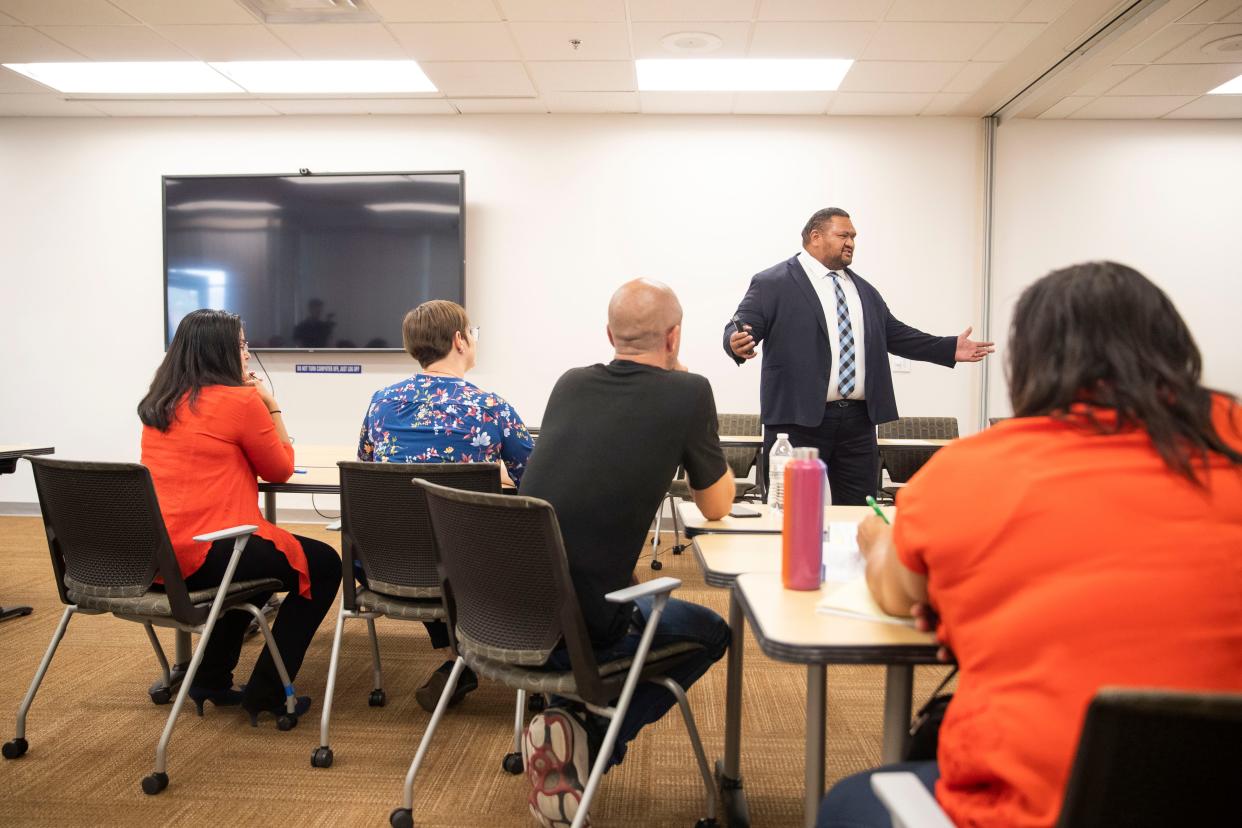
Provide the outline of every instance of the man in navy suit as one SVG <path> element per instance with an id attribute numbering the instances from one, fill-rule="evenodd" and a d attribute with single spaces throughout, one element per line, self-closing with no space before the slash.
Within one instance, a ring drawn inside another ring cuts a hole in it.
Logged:
<path id="1" fill-rule="evenodd" d="M 755 345 L 764 342 L 760 401 L 765 459 L 779 431 L 788 433 L 793 446 L 816 447 L 827 466 L 833 504 L 860 505 L 875 491 L 880 471 L 875 426 L 898 418 L 887 353 L 951 367 L 958 362 L 978 362 L 994 350 L 993 343 L 970 340 L 971 327 L 956 337 L 935 337 L 903 324 L 893 316 L 877 290 L 850 269 L 857 235 L 848 213 L 835 207 L 813 213 L 802 231 L 803 252 L 754 276 L 735 316 L 745 327 L 741 333 L 731 321 L 724 330 L 724 350 L 739 365 L 756 356 Z"/>

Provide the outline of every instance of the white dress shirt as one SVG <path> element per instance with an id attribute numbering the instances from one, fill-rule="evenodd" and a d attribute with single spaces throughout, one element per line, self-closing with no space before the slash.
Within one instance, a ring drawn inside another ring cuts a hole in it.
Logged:
<path id="1" fill-rule="evenodd" d="M 832 272 L 804 249 L 798 255 L 798 259 L 820 299 L 828 329 L 830 349 L 830 372 L 827 401 L 842 400 L 838 385 L 841 349 L 837 318 L 837 303 Z M 860 297 L 856 286 L 845 270 L 835 271 L 845 296 L 854 340 L 855 384 L 847 399 L 865 399 L 865 360 L 864 323 Z"/>

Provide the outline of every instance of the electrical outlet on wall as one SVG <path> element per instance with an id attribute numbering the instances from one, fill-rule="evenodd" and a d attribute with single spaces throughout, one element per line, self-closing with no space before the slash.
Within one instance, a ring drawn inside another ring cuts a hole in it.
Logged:
<path id="1" fill-rule="evenodd" d="M 912 361 L 906 357 L 890 356 L 891 371 L 898 373 L 910 373 L 912 370 Z"/>

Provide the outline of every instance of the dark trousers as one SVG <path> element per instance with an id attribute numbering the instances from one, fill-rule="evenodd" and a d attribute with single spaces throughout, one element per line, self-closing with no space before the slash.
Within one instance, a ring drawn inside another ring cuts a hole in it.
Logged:
<path id="1" fill-rule="evenodd" d="M 839 781 L 823 799 L 816 823 L 816 828 L 891 828 L 892 823 L 888 811 L 871 789 L 871 776 L 876 773 L 895 772 L 913 772 L 927 788 L 934 793 L 934 785 L 940 775 L 937 762 L 933 761 L 899 763 L 882 767 L 847 777 Z"/>
<path id="2" fill-rule="evenodd" d="M 850 401 L 827 402 L 823 419 L 817 427 L 808 427 L 795 424 L 764 424 L 764 447 L 760 465 L 766 487 L 767 459 L 778 433 L 787 433 L 793 447 L 813 447 L 818 449 L 820 458 L 826 464 L 833 505 L 865 505 L 866 496 L 875 494 L 879 478 L 879 459 L 875 427 L 868 415 L 865 401 Z"/>
<path id="3" fill-rule="evenodd" d="M 272 632 L 291 680 L 296 677 L 313 636 L 334 601 L 341 578 L 341 561 L 335 550 L 321 541 L 297 536 L 307 558 L 312 596 L 308 599 L 299 595 L 299 577 L 282 552 L 269 540 L 252 535 L 243 551 L 233 577 L 233 582 L 266 578 L 278 578 L 288 594 L 281 604 Z M 232 609 L 218 618 L 195 679 L 195 686 L 217 689 L 233 686 L 233 671 L 238 662 L 245 632 L 253 616 L 244 611 Z M 269 649 L 264 647 L 246 684 L 245 705 L 255 709 L 275 707 L 284 701 L 285 693 Z M 191 591 L 220 585 L 232 553 L 234 540 L 226 539 L 213 544 L 203 565 L 185 581 Z M 260 607 L 269 596 L 261 595 L 251 600 Z"/>

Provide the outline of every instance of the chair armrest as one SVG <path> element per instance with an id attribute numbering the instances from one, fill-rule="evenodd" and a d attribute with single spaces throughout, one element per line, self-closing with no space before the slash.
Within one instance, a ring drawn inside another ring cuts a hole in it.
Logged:
<path id="1" fill-rule="evenodd" d="M 258 525 L 240 525 L 234 527 L 209 533 L 194 536 L 193 540 L 201 542 L 212 542 L 223 539 L 235 538 L 252 534 L 258 529 Z"/>
<path id="2" fill-rule="evenodd" d="M 895 828 L 954 828 L 953 824 L 921 781 L 915 774 L 907 772 L 875 773 L 871 777 L 871 788 L 888 810 Z"/>
<path id="3" fill-rule="evenodd" d="M 337 519 L 327 524 L 324 528 L 328 531 L 341 531 L 342 523 L 341 519 Z"/>
<path id="4" fill-rule="evenodd" d="M 618 604 L 630 602 L 638 598 L 662 593 L 666 594 L 681 586 L 681 580 L 673 577 L 661 577 L 623 589 L 611 592 L 604 596 L 608 602 Z"/>

